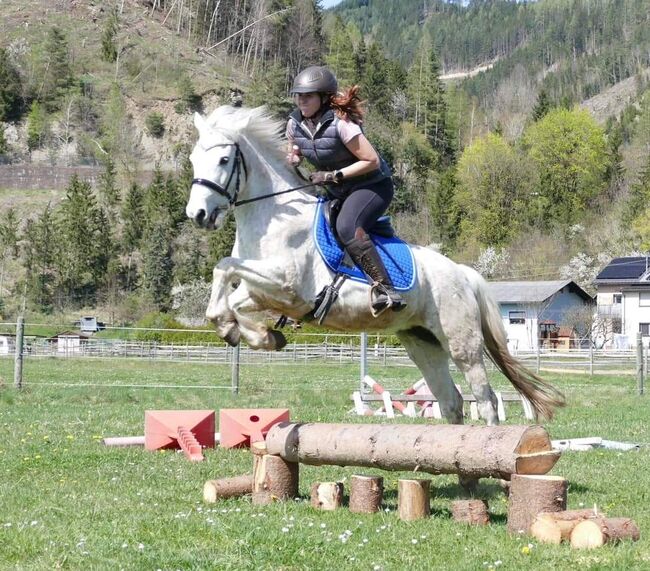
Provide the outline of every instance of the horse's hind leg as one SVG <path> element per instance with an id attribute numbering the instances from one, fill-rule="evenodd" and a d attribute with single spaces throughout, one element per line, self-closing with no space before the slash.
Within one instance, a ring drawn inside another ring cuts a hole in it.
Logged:
<path id="1" fill-rule="evenodd" d="M 449 372 L 448 356 L 434 335 L 426 329 L 421 327 L 406 330 L 397 333 L 411 359 L 419 369 L 432 392 L 438 401 L 442 413 L 449 423 L 456 424 L 463 424 L 463 400 L 455 386 Z"/>

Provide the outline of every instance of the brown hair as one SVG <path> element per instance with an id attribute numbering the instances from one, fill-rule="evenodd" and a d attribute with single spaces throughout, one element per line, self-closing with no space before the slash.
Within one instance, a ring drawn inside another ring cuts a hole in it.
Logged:
<path id="1" fill-rule="evenodd" d="M 358 94 L 360 87 L 355 85 L 346 90 L 337 94 L 330 95 L 329 103 L 332 108 L 340 118 L 362 125 L 364 112 L 362 107 L 363 103 Z"/>

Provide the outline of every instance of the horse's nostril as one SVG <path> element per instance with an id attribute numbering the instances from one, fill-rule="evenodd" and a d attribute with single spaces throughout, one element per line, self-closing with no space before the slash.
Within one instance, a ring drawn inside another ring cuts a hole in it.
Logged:
<path id="1" fill-rule="evenodd" d="M 200 209 L 197 213 L 195 217 L 195 219 L 198 224 L 202 224 L 206 217 L 206 212 L 204 209 Z"/>

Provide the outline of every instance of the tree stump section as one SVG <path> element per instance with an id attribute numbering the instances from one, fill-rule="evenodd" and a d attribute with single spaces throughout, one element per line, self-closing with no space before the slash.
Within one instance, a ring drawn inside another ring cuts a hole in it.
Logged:
<path id="1" fill-rule="evenodd" d="M 430 480 L 426 479 L 398 479 L 398 511 L 400 520 L 411 521 L 428 517 L 430 514 Z"/>
<path id="2" fill-rule="evenodd" d="M 465 523 L 472 525 L 485 525 L 489 524 L 488 506 L 485 500 L 475 499 L 469 500 L 461 500 L 453 501 L 451 505 L 451 511 L 454 521 Z"/>
<path id="3" fill-rule="evenodd" d="M 628 518 L 601 518 L 599 519 L 591 519 L 580 522 L 575 526 L 570 536 L 571 546 L 578 549 L 589 549 L 602 546 L 607 543 L 615 543 L 627 539 L 634 541 L 640 540 L 640 532 L 636 523 L 632 520 Z"/>
<path id="4" fill-rule="evenodd" d="M 374 513 L 380 510 L 383 497 L 383 478 L 378 476 L 352 475 L 350 483 L 350 489 L 349 508 L 352 513 Z"/>
<path id="5" fill-rule="evenodd" d="M 316 509 L 327 511 L 333 511 L 341 507 L 343 499 L 344 491 L 343 483 L 339 482 L 315 482 L 311 488 L 311 506 Z"/>
<path id="6" fill-rule="evenodd" d="M 581 510 L 570 510 L 555 512 L 543 512 L 538 514 L 530 527 L 530 534 L 541 542 L 545 543 L 558 544 L 562 541 L 569 540 L 571 533 L 577 524 L 585 520 L 605 517 L 605 514 L 598 512 L 594 509 L 583 509 Z"/>
<path id="7" fill-rule="evenodd" d="M 566 510 L 567 494 L 567 479 L 555 476 L 541 476 L 519 475 L 514 474 L 511 480 L 508 514 L 508 531 L 512 533 L 529 533 L 530 527 L 539 513 L 544 512 L 557 512 Z"/>
<path id="8" fill-rule="evenodd" d="M 223 499 L 251 494 L 253 486 L 253 476 L 249 474 L 240 476 L 206 481 L 203 490 L 203 497 L 205 502 L 214 503 L 219 499 Z"/>
<path id="9" fill-rule="evenodd" d="M 251 448 L 254 455 L 253 476 L 253 484 L 252 491 L 254 495 L 263 492 L 268 492 L 275 498 L 283 500 L 294 498 L 298 495 L 299 475 L 299 464 L 287 461 L 279 456 L 268 454 L 263 442 L 257 442 Z M 261 505 L 262 497 L 259 495 L 257 505 Z"/>
<path id="10" fill-rule="evenodd" d="M 322 423 L 300 424 L 284 422 L 274 425 L 267 434 L 266 441 L 269 453 L 279 455 L 288 461 L 314 465 L 364 466 L 375 469 L 419 471 L 434 474 L 460 474 L 470 478 L 492 477 L 510 479 L 511 474 L 545 474 L 551 469 L 561 454 L 553 450 L 549 436 L 544 427 L 507 425 L 489 427 L 469 425 L 414 425 L 328 424 Z"/>

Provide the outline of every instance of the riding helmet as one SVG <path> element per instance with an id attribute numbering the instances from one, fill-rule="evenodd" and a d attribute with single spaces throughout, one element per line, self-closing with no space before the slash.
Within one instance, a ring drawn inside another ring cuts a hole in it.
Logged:
<path id="1" fill-rule="evenodd" d="M 298 74 L 294 80 L 291 94 L 302 93 L 309 93 L 316 92 L 321 93 L 336 94 L 338 86 L 337 80 L 333 73 L 325 66 L 310 66 Z"/>

